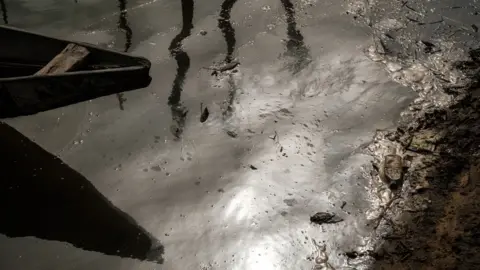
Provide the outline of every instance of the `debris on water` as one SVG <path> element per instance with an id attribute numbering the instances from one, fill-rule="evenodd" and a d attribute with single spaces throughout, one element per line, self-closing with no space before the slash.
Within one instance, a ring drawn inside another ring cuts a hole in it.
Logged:
<path id="1" fill-rule="evenodd" d="M 258 168 L 252 165 L 248 166 L 253 170 L 257 170 Z"/>
<path id="2" fill-rule="evenodd" d="M 347 202 L 345 201 L 343 201 L 340 208 L 342 209 L 346 206 Z"/>
<path id="3" fill-rule="evenodd" d="M 383 181 L 388 185 L 390 189 L 397 189 L 401 183 L 403 176 L 403 161 L 402 157 L 396 154 L 396 150 L 392 149 L 390 154 L 387 154 L 384 158 L 383 166 L 381 166 L 380 171 L 380 176 Z"/>
<path id="4" fill-rule="evenodd" d="M 283 108 L 278 111 L 286 115 L 293 115 L 293 113 L 289 110 L 287 108 Z"/>
<path id="5" fill-rule="evenodd" d="M 317 212 L 317 213 L 310 217 L 310 221 L 313 223 L 320 225 L 325 224 L 331 224 L 338 223 L 343 221 L 343 219 L 339 217 L 335 214 L 334 213 L 322 212 Z"/>
<path id="6" fill-rule="evenodd" d="M 157 166 L 153 166 L 150 168 L 154 171 L 158 172 L 162 171 L 162 169 L 158 164 Z"/>
<path id="7" fill-rule="evenodd" d="M 277 131 L 275 131 L 273 136 L 269 136 L 270 139 L 275 140 L 278 138 L 278 134 Z"/>
<path id="8" fill-rule="evenodd" d="M 208 32 L 205 30 L 201 30 L 200 33 L 200 35 L 204 36 L 207 35 Z"/>
<path id="9" fill-rule="evenodd" d="M 283 201 L 286 205 L 291 207 L 298 203 L 296 199 L 292 198 L 293 199 L 284 199 Z"/>
<path id="10" fill-rule="evenodd" d="M 219 72 L 223 72 L 234 69 L 235 68 L 240 64 L 240 62 L 236 60 L 235 60 L 228 62 L 221 65 L 215 65 L 208 67 L 204 67 L 204 69 L 213 70 L 211 71 Z"/>
<path id="11" fill-rule="evenodd" d="M 357 253 L 359 252 L 353 251 L 348 251 L 350 252 L 345 252 L 345 254 L 348 258 L 353 259 L 357 258 L 359 254 Z"/>
<path id="12" fill-rule="evenodd" d="M 203 108 L 203 102 L 201 105 L 201 110 L 202 112 L 200 118 L 200 122 L 203 123 L 208 119 L 209 115 L 209 111 L 207 107 Z"/>
<path id="13" fill-rule="evenodd" d="M 238 135 L 236 132 L 229 130 L 226 131 L 227 135 L 228 135 L 233 138 L 236 138 Z"/>

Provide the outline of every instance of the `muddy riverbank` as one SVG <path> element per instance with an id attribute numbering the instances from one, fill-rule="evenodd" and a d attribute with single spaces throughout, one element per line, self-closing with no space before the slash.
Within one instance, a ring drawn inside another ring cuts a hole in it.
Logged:
<path id="1" fill-rule="evenodd" d="M 387 191 L 382 208 L 373 225 L 377 241 L 374 249 L 363 253 L 353 252 L 348 255 L 352 261 L 361 260 L 364 256 L 375 258 L 374 269 L 475 269 L 479 268 L 478 241 L 480 220 L 478 216 L 480 209 L 479 198 L 480 110 L 480 57 L 478 29 L 478 3 L 474 1 L 453 2 L 445 1 L 436 2 L 434 6 L 406 1 L 393 5 L 389 2 L 378 1 L 370 5 L 362 5 L 357 2 L 350 2 L 355 18 L 373 27 L 373 45 L 368 53 L 372 60 L 384 63 L 394 80 L 415 90 L 420 95 L 402 115 L 396 130 L 378 132 L 374 142 L 369 148 L 375 157 L 373 177 L 380 179 L 382 160 L 388 149 L 397 149 L 404 161 L 404 183 L 398 190 Z"/>

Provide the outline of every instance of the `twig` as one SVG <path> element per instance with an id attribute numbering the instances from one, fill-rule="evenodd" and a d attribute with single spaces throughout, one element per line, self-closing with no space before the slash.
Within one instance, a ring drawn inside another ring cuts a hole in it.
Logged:
<path id="1" fill-rule="evenodd" d="M 269 136 L 269 138 L 277 142 L 278 135 L 277 131 L 275 131 L 273 136 Z"/>

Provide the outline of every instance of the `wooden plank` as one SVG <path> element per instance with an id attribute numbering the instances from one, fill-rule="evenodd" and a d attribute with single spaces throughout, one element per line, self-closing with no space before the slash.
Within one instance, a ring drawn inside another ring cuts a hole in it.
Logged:
<path id="1" fill-rule="evenodd" d="M 73 70 L 79 66 L 88 55 L 89 53 L 88 49 L 82 46 L 75 44 L 71 43 L 66 46 L 66 48 L 56 56 L 45 66 L 39 71 L 34 75 L 50 75 L 64 73 Z"/>

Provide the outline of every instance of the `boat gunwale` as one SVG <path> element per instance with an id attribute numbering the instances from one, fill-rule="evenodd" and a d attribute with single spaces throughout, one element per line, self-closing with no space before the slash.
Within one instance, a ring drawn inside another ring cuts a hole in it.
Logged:
<path id="1" fill-rule="evenodd" d="M 33 80 L 58 77 L 56 78 L 66 77 L 101 74 L 112 73 L 123 71 L 136 71 L 144 69 L 148 69 L 150 68 L 147 66 L 136 65 L 138 66 L 123 67 L 117 68 L 110 68 L 102 70 L 93 70 L 68 72 L 59 74 L 51 75 L 32 75 L 16 77 L 0 78 L 0 83 L 20 81 Z"/>
<path id="2" fill-rule="evenodd" d="M 70 43 L 75 44 L 96 50 L 100 52 L 108 53 L 124 57 L 127 57 L 136 62 L 136 65 L 133 65 L 125 67 L 111 68 L 107 68 L 99 70 L 84 70 L 67 72 L 62 74 L 48 75 L 33 75 L 14 77 L 0 78 L 0 83 L 10 82 L 14 81 L 23 80 L 31 80 L 48 78 L 57 77 L 64 77 L 84 75 L 90 74 L 109 73 L 117 72 L 122 71 L 135 71 L 144 69 L 149 71 L 151 66 L 151 62 L 147 58 L 133 55 L 105 48 L 92 44 L 84 42 L 73 41 L 49 36 L 14 27 L 2 25 L 0 27 L 10 31 L 20 32 L 28 35 L 35 36 L 41 38 L 45 38 L 57 41 L 68 44 Z"/>

